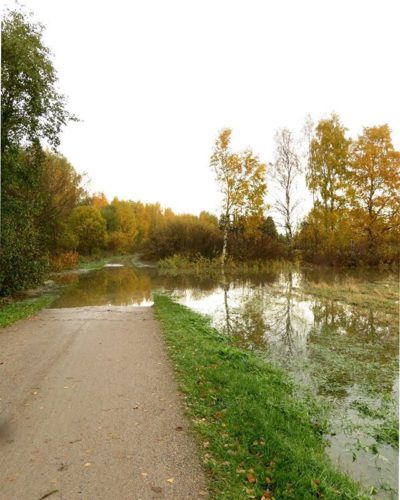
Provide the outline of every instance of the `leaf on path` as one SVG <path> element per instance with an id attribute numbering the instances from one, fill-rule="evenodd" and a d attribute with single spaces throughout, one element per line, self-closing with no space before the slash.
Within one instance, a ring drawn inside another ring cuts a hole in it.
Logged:
<path id="1" fill-rule="evenodd" d="M 165 480 L 170 483 L 174 483 L 175 479 L 174 478 L 170 478 Z"/>
<path id="2" fill-rule="evenodd" d="M 86 467 L 90 467 L 92 464 L 89 462 L 88 462 L 83 465 Z"/>
<path id="3" fill-rule="evenodd" d="M 57 489 L 53 490 L 45 494 L 38 499 L 39 500 L 43 500 L 48 497 L 54 494 L 55 493 L 60 492 L 58 491 L 60 490 Z"/>
<path id="4" fill-rule="evenodd" d="M 74 444 L 74 443 L 82 441 L 82 439 L 76 439 L 68 442 L 70 443 L 68 444 Z"/>
<path id="5" fill-rule="evenodd" d="M 181 426 L 177 426 L 176 429 L 176 431 L 182 431 L 183 429 L 183 427 Z"/>

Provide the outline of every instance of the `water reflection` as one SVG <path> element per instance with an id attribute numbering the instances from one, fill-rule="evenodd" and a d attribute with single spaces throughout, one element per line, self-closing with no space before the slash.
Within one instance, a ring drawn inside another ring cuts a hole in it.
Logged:
<path id="1" fill-rule="evenodd" d="M 144 273 L 135 272 L 131 267 L 110 267 L 79 275 L 75 274 L 72 284 L 61 297 L 52 304 L 52 308 L 107 305 L 144 305 L 151 304 L 152 292 L 152 284 L 150 276 Z"/>
<path id="2" fill-rule="evenodd" d="M 376 307 L 362 308 L 327 298 L 304 293 L 306 283 L 323 283 L 329 286 L 351 279 L 366 280 L 374 279 L 373 275 L 357 276 L 353 273 L 325 272 L 310 270 L 300 272 L 272 270 L 255 276 L 195 275 L 186 274 L 171 276 L 158 274 L 155 268 L 134 268 L 126 266 L 109 268 L 67 278 L 71 281 L 65 293 L 54 303 L 52 307 L 75 307 L 87 305 L 151 305 L 153 291 L 170 291 L 182 303 L 211 317 L 214 325 L 246 349 L 258 350 L 270 360 L 283 366 L 300 382 L 331 406 L 330 422 L 334 435 L 329 437 L 331 444 L 328 451 L 334 461 L 366 485 L 374 485 L 381 497 L 391 498 L 390 488 L 397 488 L 397 450 L 386 439 L 384 432 L 393 423 L 398 395 L 397 372 L 398 349 L 397 322 L 395 317 Z M 383 440 L 377 437 L 379 433 L 384 436 Z"/>

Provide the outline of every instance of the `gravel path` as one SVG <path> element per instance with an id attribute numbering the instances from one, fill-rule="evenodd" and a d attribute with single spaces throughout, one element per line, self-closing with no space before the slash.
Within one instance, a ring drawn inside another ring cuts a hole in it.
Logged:
<path id="1" fill-rule="evenodd" d="M 0 332 L 0 500 L 78 499 L 99 500 L 150 499 L 155 498 L 184 499 L 203 498 L 207 496 L 204 476 L 192 441 L 186 431 L 188 424 L 183 416 L 182 405 L 165 351 L 161 333 L 150 308 L 96 307 L 66 309 L 47 309 Z"/>

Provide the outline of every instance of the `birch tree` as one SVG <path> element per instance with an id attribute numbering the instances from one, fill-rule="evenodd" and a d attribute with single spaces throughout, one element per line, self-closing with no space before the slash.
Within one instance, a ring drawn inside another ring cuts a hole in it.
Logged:
<path id="1" fill-rule="evenodd" d="M 295 219 L 295 213 L 300 201 L 295 195 L 296 182 L 301 174 L 301 168 L 300 157 L 296 150 L 296 145 L 291 131 L 286 128 L 277 131 L 275 135 L 275 158 L 270 175 L 277 187 L 277 195 L 275 201 L 275 209 L 278 211 L 282 218 L 289 249 L 292 249 Z"/>
<path id="2" fill-rule="evenodd" d="M 250 149 L 236 154 L 230 151 L 231 129 L 223 129 L 215 142 L 214 150 L 211 157 L 211 167 L 214 171 L 222 198 L 220 219 L 223 233 L 223 245 L 221 259 L 224 266 L 228 252 L 228 243 L 229 233 L 237 221 L 245 219 L 250 216 L 259 215 L 263 213 L 266 184 L 265 178 L 266 170 L 266 165 L 260 162 Z"/>

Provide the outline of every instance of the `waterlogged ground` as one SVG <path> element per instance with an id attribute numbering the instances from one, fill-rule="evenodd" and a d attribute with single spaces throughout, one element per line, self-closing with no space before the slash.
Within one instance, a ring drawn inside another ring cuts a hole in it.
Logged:
<path id="1" fill-rule="evenodd" d="M 287 369 L 299 382 L 299 391 L 310 389 L 327 409 L 329 428 L 327 451 L 333 462 L 367 487 L 380 498 L 397 498 L 398 470 L 398 329 L 397 276 L 387 272 L 348 272 L 312 270 L 287 270 L 280 268 L 255 275 L 237 275 L 233 277 L 218 275 L 160 275 L 154 267 L 135 268 L 129 265 L 110 267 L 84 274 L 65 274 L 57 279 L 69 285 L 52 307 L 74 307 L 86 305 L 152 305 L 152 292 L 165 290 L 173 293 L 178 301 L 202 313 L 209 314 L 215 326 L 236 339 L 238 344 L 246 348 L 259 351 L 263 356 Z"/>

